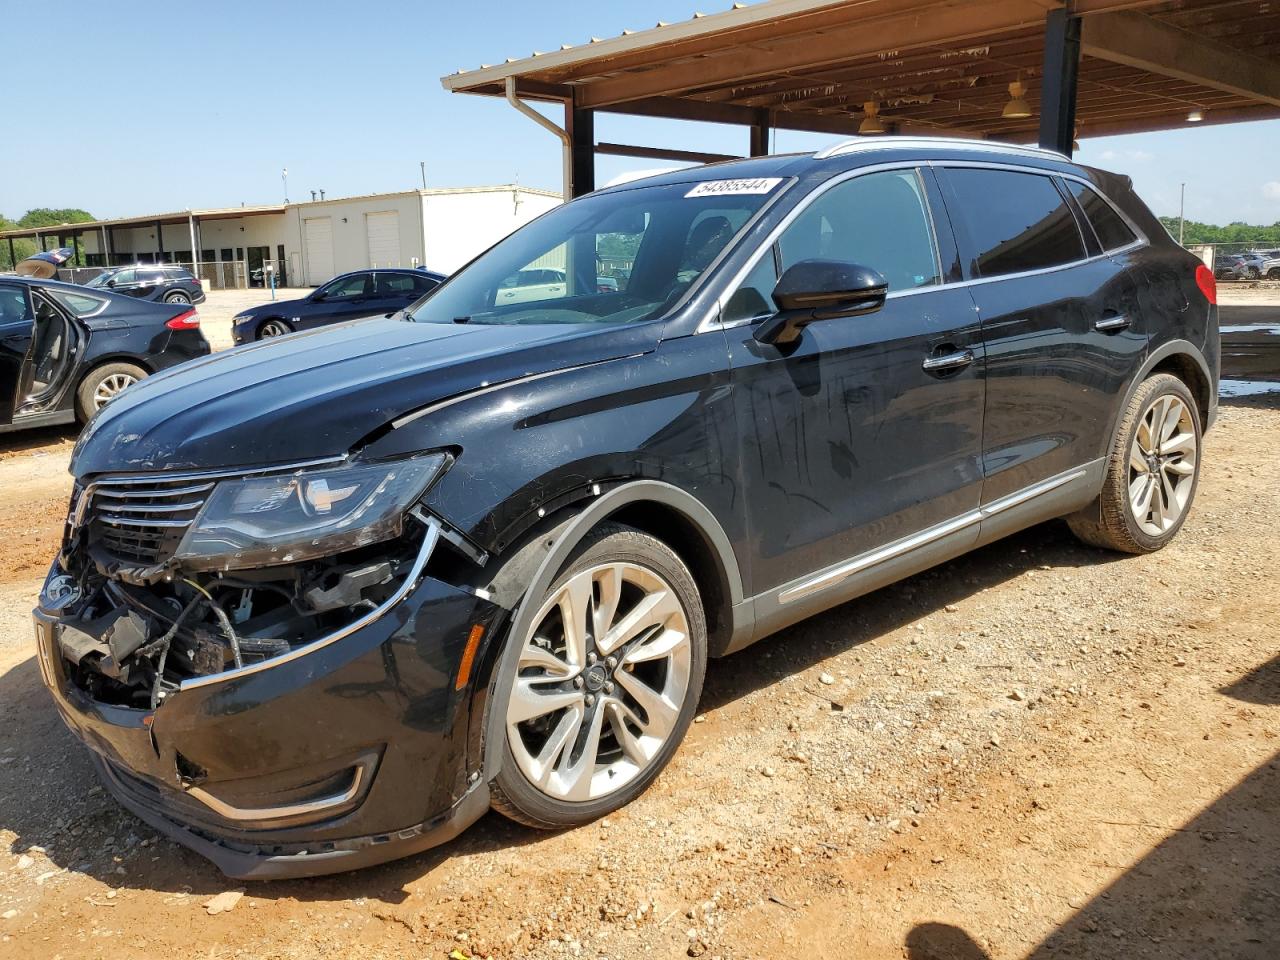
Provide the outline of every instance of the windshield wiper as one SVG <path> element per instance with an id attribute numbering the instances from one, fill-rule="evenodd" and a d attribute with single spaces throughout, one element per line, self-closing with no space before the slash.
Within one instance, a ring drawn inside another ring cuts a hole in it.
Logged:
<path id="1" fill-rule="evenodd" d="M 453 323 L 458 324 L 465 324 L 470 322 L 471 318 L 470 316 L 462 316 L 453 318 Z"/>

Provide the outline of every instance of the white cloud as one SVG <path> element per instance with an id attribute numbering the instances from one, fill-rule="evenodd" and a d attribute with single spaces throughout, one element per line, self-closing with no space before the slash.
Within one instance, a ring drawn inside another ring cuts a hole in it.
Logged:
<path id="1" fill-rule="evenodd" d="M 1268 181 L 1262 185 L 1262 195 L 1268 200 L 1276 202 L 1280 202 L 1280 181 Z"/>
<path id="2" fill-rule="evenodd" d="M 1141 149 L 1127 151 L 1126 155 L 1128 159 L 1138 163 L 1146 163 L 1152 161 L 1156 156 L 1152 153 Z"/>

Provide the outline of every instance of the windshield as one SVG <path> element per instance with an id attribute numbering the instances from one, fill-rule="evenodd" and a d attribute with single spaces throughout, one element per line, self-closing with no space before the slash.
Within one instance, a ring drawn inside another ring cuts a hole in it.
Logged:
<path id="1" fill-rule="evenodd" d="M 661 316 L 698 278 L 783 182 L 778 177 L 651 186 L 587 197 L 558 208 L 509 236 L 449 281 L 411 312 L 416 322 L 510 324 L 637 322 Z"/>

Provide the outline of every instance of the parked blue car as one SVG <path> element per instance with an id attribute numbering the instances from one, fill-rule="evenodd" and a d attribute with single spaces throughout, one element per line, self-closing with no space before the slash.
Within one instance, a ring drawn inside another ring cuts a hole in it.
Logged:
<path id="1" fill-rule="evenodd" d="M 340 275 L 301 299 L 273 301 L 243 312 L 233 319 L 232 339 L 238 344 L 284 335 L 296 331 L 362 318 L 386 315 L 406 308 L 444 282 L 444 275 L 421 269 L 383 269 L 360 270 Z"/>

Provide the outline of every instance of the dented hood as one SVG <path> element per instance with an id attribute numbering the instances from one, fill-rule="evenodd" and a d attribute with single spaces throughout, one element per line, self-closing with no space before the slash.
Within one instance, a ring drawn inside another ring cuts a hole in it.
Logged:
<path id="1" fill-rule="evenodd" d="M 437 324 L 380 319 L 355 322 L 265 341 L 188 363 L 137 383 L 90 421 L 75 447 L 70 470 L 78 477 L 107 472 L 212 469 L 294 462 L 343 455 L 388 422 L 441 400 L 514 379 L 645 352 L 657 345 L 659 324 L 622 326 Z"/>

